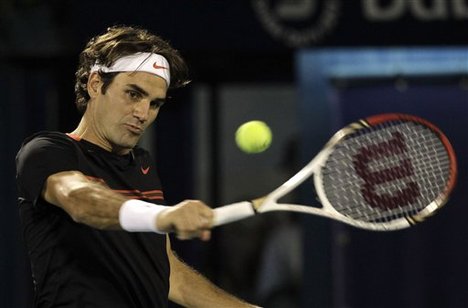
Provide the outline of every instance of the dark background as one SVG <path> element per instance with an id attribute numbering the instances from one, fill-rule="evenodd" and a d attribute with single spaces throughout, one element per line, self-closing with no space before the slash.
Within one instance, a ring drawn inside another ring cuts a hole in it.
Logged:
<path id="1" fill-rule="evenodd" d="M 292 222 L 295 240 L 300 244 L 300 272 L 304 274 L 280 289 L 268 301 L 254 292 L 262 250 L 269 247 L 261 241 L 263 236 L 272 233 L 265 218 L 256 229 L 251 221 L 241 226 L 255 232 L 237 240 L 263 244 L 250 250 L 249 264 L 238 266 L 248 272 L 235 282 L 229 279 L 226 258 L 236 259 L 236 255 L 226 255 L 222 248 L 230 244 L 215 229 L 213 241 L 207 244 L 195 241 L 183 243 L 175 241 L 174 245 L 184 259 L 221 286 L 247 299 L 271 307 L 468 307 L 468 265 L 468 231 L 464 223 L 467 179 L 466 167 L 467 143 L 464 124 L 468 119 L 468 54 L 456 70 L 444 75 L 429 70 L 423 75 L 405 79 L 410 90 L 402 92 L 395 82 L 406 76 L 383 74 L 383 85 L 370 78 L 363 80 L 351 75 L 309 83 L 302 71 L 307 67 L 309 75 L 320 74 L 299 55 L 323 51 L 372 49 L 377 52 L 395 48 L 415 50 L 431 48 L 468 50 L 468 1 L 431 0 L 351 0 L 307 1 L 135 0 L 130 1 L 52 0 L 0 0 L 0 127 L 5 134 L 0 156 L 1 206 L 0 231 L 0 307 L 27 307 L 31 305 L 32 288 L 28 262 L 22 243 L 17 214 L 14 158 L 23 139 L 39 129 L 67 131 L 73 130 L 79 119 L 74 107 L 74 74 L 79 53 L 88 39 L 115 24 L 140 25 L 170 40 L 186 59 L 191 69 L 192 84 L 188 88 L 172 93 L 175 103 L 165 106 L 157 122 L 153 150 L 161 162 L 160 173 L 166 188 L 165 198 L 171 203 L 196 196 L 197 167 L 191 158 L 198 141 L 193 131 L 195 91 L 200 85 L 207 89 L 208 122 L 206 132 L 210 137 L 209 195 L 206 201 L 215 205 L 226 202 L 220 189 L 223 185 L 222 143 L 233 136 L 219 135 L 224 123 L 219 110 L 224 86 L 234 84 L 246 86 L 287 85 L 297 90 L 298 100 L 291 100 L 291 109 L 297 109 L 300 132 L 294 150 L 284 159 L 297 162 L 290 170 L 310 159 L 335 129 L 357 118 L 380 112 L 407 112 L 426 117 L 438 124 L 455 140 L 460 163 L 460 178 L 454 198 L 440 214 L 415 229 L 389 234 L 372 233 L 351 229 L 322 219 L 276 215 L 267 219 Z M 321 86 L 328 88 L 321 103 L 311 98 Z M 308 16 L 300 18 L 297 8 L 306 8 L 315 5 Z M 277 14 L 283 4 L 293 12 L 282 16 Z M 377 16 L 369 13 L 373 4 L 377 5 L 381 14 Z M 287 245 L 278 245 L 273 251 L 290 251 Z"/>

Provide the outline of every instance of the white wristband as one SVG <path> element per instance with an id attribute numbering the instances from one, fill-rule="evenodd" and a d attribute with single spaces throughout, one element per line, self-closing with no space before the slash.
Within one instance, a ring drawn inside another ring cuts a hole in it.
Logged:
<path id="1" fill-rule="evenodd" d="M 170 207 L 166 206 L 158 205 L 143 201 L 134 199 L 132 199 L 124 202 L 121 207 L 119 213 L 119 221 L 122 228 L 127 231 L 134 232 L 154 232 L 162 234 L 166 233 L 159 230 L 157 226 L 157 217 L 161 212 Z"/>

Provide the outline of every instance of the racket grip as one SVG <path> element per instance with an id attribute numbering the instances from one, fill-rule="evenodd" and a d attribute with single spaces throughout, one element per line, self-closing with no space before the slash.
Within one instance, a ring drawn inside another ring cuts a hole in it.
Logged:
<path id="1" fill-rule="evenodd" d="M 222 225 L 239 220 L 255 215 L 255 211 L 254 210 L 251 202 L 246 201 L 223 206 L 214 209 L 213 227 Z"/>

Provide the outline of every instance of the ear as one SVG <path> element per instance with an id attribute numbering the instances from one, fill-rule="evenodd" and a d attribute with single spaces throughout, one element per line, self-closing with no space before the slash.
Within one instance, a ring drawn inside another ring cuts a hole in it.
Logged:
<path id="1" fill-rule="evenodd" d="M 87 87 L 88 95 L 91 97 L 89 98 L 94 98 L 100 93 L 102 84 L 102 81 L 98 73 L 99 72 L 92 72 L 88 79 Z"/>

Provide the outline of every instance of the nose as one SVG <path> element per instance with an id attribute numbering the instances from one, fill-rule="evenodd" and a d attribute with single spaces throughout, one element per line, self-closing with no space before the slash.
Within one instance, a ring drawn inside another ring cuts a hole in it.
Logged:
<path id="1" fill-rule="evenodd" d="M 147 100 L 142 100 L 134 105 L 133 115 L 140 121 L 143 122 L 147 121 L 149 117 L 150 106 L 150 102 Z"/>

